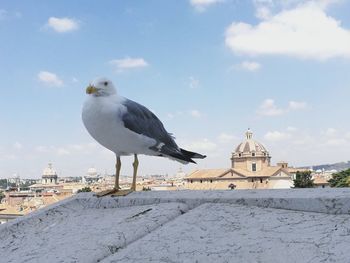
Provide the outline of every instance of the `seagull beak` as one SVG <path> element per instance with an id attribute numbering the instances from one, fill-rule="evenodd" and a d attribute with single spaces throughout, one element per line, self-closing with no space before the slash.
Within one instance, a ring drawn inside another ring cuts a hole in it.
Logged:
<path id="1" fill-rule="evenodd" d="M 94 86 L 90 85 L 86 88 L 86 93 L 89 94 L 93 94 L 97 92 L 97 90 Z"/>

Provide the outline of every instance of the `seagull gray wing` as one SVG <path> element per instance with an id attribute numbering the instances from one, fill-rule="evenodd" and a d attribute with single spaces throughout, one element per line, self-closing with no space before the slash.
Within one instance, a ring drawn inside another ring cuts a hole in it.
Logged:
<path id="1" fill-rule="evenodd" d="M 126 99 L 122 104 L 127 108 L 127 112 L 123 114 L 122 119 L 125 127 L 130 130 L 136 133 L 144 135 L 157 141 L 157 147 L 159 144 L 163 144 L 170 148 L 179 149 L 173 138 L 171 134 L 166 131 L 162 123 L 155 114 L 154 114 L 144 106 L 138 103 L 128 99 Z"/>
<path id="2" fill-rule="evenodd" d="M 150 138 L 156 140 L 156 144 L 150 147 L 150 149 L 158 153 L 159 156 L 165 156 L 183 163 L 187 163 L 189 162 L 196 163 L 191 158 L 198 158 L 202 159 L 206 157 L 206 156 L 179 148 L 174 140 L 173 136 L 166 131 L 161 121 L 157 118 L 158 117 L 145 107 L 131 100 L 126 99 L 121 103 L 125 106 L 127 110 L 121 117 L 125 127 L 130 130 L 138 134 L 141 134 Z"/>

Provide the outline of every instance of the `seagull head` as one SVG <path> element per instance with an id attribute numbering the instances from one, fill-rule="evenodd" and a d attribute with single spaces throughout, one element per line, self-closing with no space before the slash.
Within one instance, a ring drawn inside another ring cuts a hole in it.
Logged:
<path id="1" fill-rule="evenodd" d="M 106 78 L 98 78 L 91 82 L 87 88 L 86 89 L 86 93 L 88 94 L 96 97 L 101 96 L 109 96 L 115 94 L 116 94 L 116 90 L 112 82 Z"/>

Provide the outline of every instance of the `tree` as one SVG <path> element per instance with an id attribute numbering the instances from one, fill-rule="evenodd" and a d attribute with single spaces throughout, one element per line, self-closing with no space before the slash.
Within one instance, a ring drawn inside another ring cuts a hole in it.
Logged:
<path id="1" fill-rule="evenodd" d="M 0 193 L 0 203 L 1 201 L 5 196 L 3 192 L 1 190 Z"/>
<path id="2" fill-rule="evenodd" d="M 336 173 L 333 174 L 331 179 L 327 182 L 329 182 L 331 187 L 350 187 L 350 169 L 349 169 Z"/>
<path id="3" fill-rule="evenodd" d="M 311 175 L 311 171 L 301 171 L 303 172 L 297 171 L 296 174 L 296 178 L 297 179 L 293 180 L 294 184 L 294 188 L 310 188 L 314 187 L 314 183 Z"/>
<path id="4" fill-rule="evenodd" d="M 83 192 L 91 192 L 92 191 L 90 187 L 85 187 L 83 188 L 79 190 L 78 189 L 78 193 Z"/>

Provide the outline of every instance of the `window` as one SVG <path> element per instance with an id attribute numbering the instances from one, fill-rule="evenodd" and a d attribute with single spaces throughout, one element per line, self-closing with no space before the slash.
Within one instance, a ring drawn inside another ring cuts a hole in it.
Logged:
<path id="1" fill-rule="evenodd" d="M 201 183 L 204 181 L 200 180 L 200 184 Z"/>
<path id="2" fill-rule="evenodd" d="M 243 156 L 241 155 L 243 154 L 239 153 L 239 157 Z"/>
<path id="3" fill-rule="evenodd" d="M 252 156 L 255 157 L 255 153 L 252 153 Z"/>
<path id="4" fill-rule="evenodd" d="M 252 171 L 255 172 L 256 170 L 256 163 L 252 163 Z"/>
<path id="5" fill-rule="evenodd" d="M 193 180 L 190 180 L 190 183 L 193 183 Z"/>
<path id="6" fill-rule="evenodd" d="M 210 184 L 211 183 L 214 181 L 210 180 Z"/>
<path id="7" fill-rule="evenodd" d="M 261 177 L 260 179 L 260 183 L 263 183 L 263 179 Z"/>

